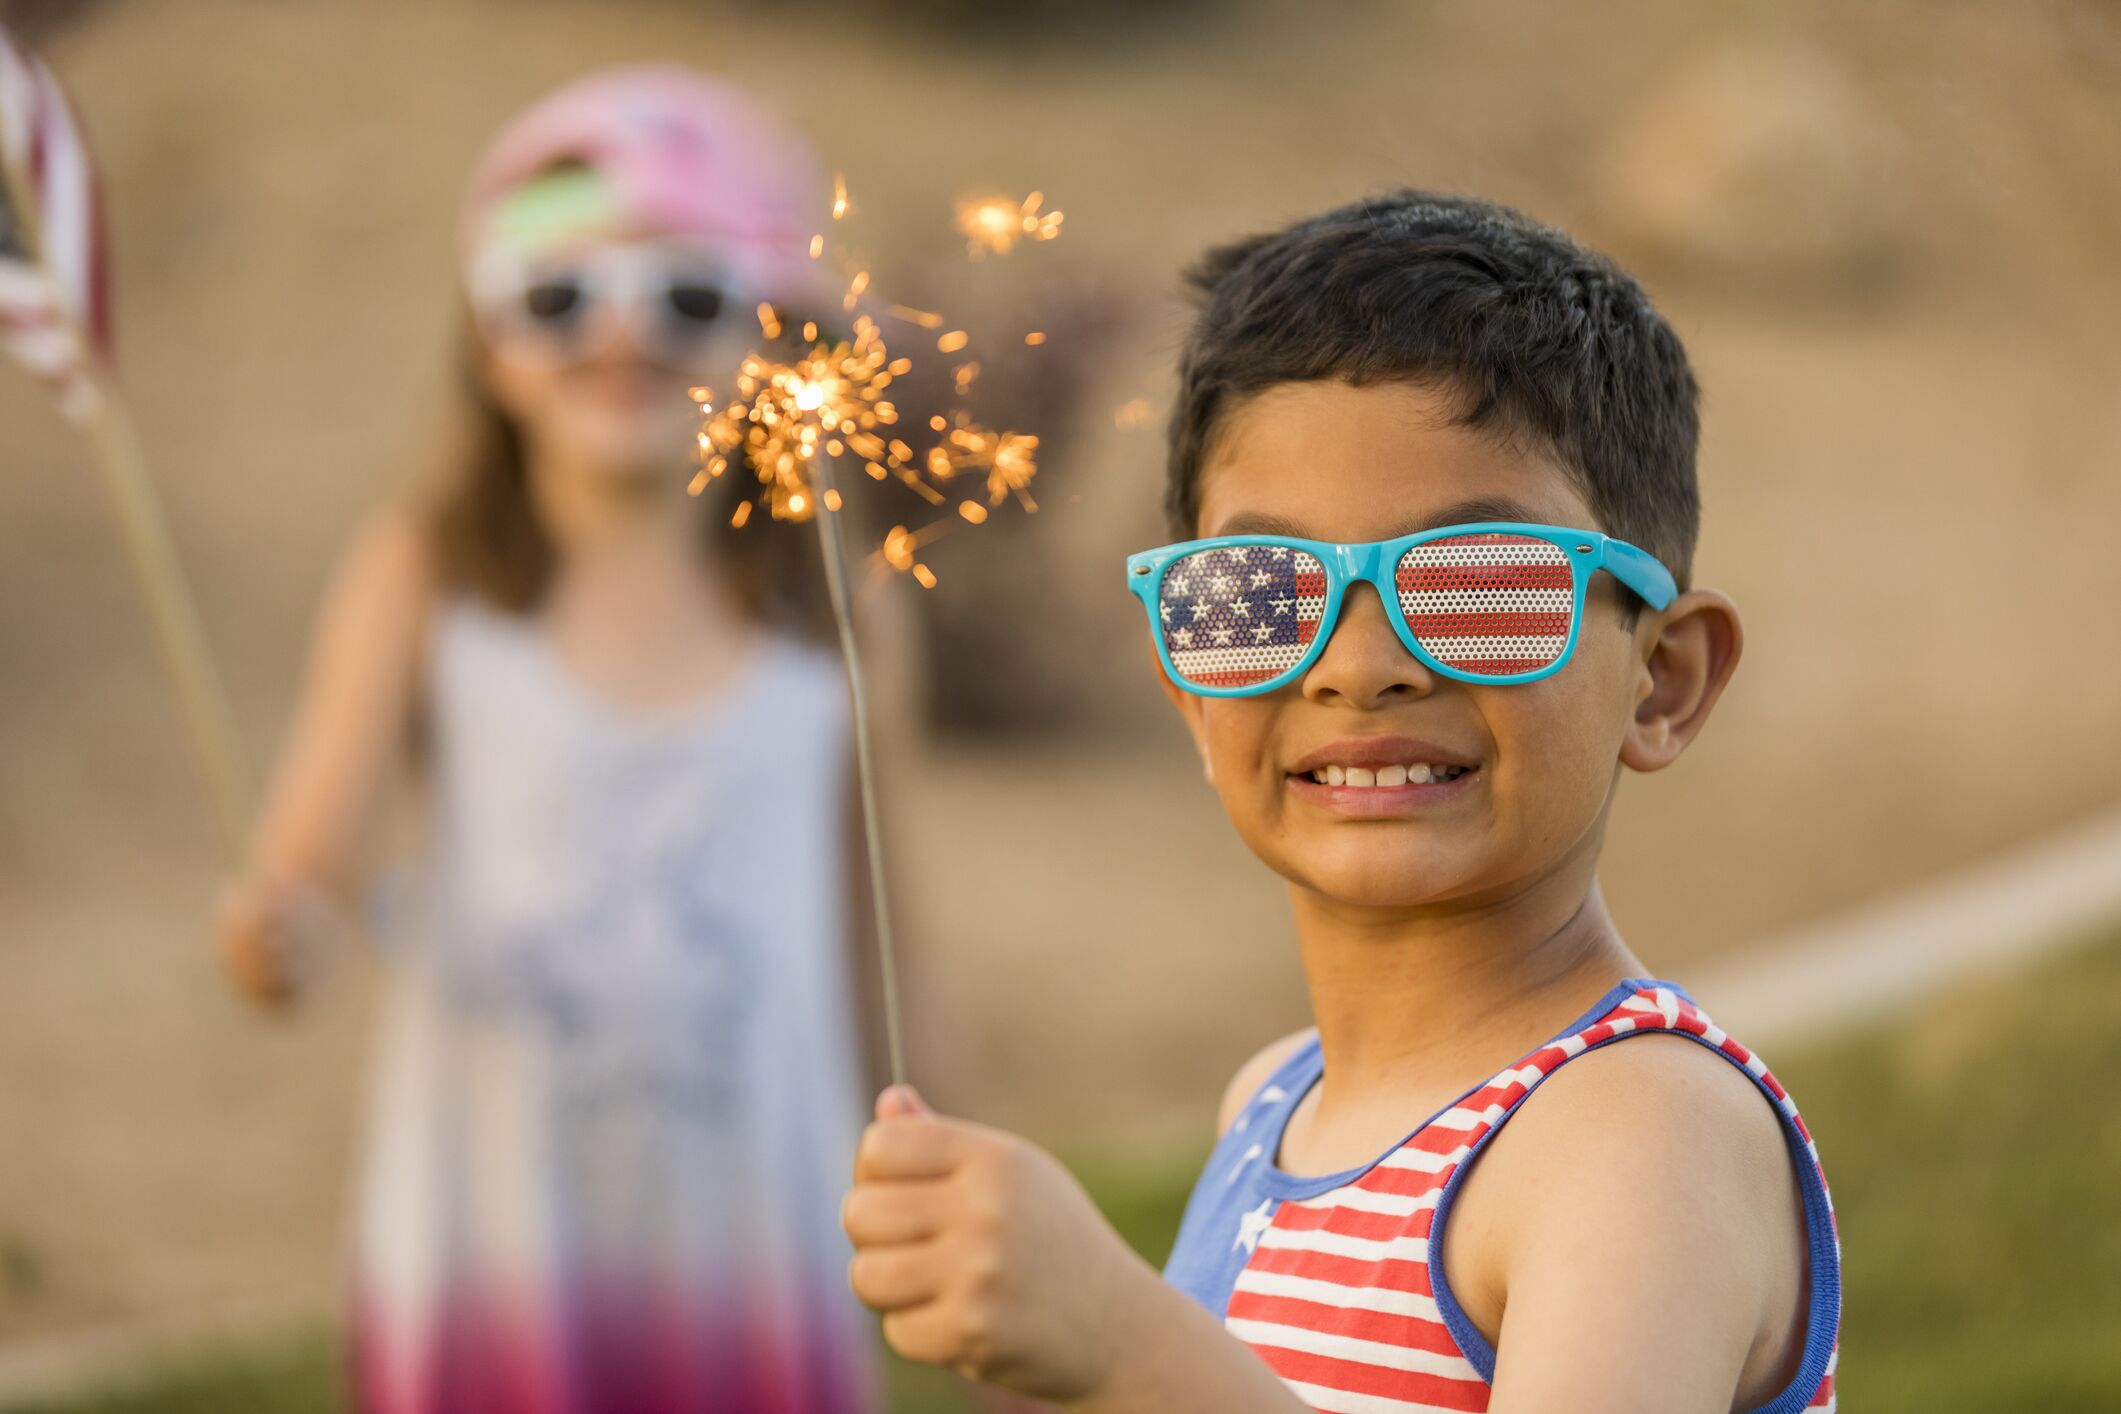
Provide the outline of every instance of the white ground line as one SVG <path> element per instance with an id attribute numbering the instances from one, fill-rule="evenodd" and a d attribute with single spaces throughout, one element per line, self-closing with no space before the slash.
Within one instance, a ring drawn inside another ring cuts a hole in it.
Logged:
<path id="1" fill-rule="evenodd" d="M 1706 968 L 1685 983 L 1716 1023 L 1751 1046 L 1778 1047 L 1889 1012 L 1969 976 L 2004 970 L 2083 939 L 2089 931 L 2121 917 L 2121 810 L 2114 810 L 1905 894 L 1746 948 L 1746 956 Z"/>

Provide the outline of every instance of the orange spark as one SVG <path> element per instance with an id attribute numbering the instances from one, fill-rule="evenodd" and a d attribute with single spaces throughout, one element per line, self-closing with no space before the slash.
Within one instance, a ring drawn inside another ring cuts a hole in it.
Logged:
<path id="1" fill-rule="evenodd" d="M 968 253 L 977 260 L 989 253 L 1005 254 L 1022 241 L 1047 241 L 1058 236 L 1064 215 L 1058 210 L 1041 214 L 1044 193 L 1033 191 L 1020 204 L 1002 196 L 985 196 L 960 199 L 955 220 L 959 231 L 967 239 Z"/>

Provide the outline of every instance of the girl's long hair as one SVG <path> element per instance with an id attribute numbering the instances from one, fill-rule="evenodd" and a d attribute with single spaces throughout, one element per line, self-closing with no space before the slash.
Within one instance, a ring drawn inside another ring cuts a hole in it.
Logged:
<path id="1" fill-rule="evenodd" d="M 521 428 L 490 392 L 480 371 L 481 348 L 467 318 L 459 367 L 463 393 L 458 432 L 426 516 L 440 582 L 445 588 L 476 597 L 501 610 L 527 615 L 541 604 L 556 571 L 556 549 L 534 508 Z M 815 538 L 809 526 L 779 523 L 761 515 L 740 528 L 730 524 L 736 507 L 754 488 L 735 467 L 703 489 L 702 533 L 708 561 L 721 570 L 740 608 L 757 623 L 821 642 L 829 636 L 830 621 Z"/>

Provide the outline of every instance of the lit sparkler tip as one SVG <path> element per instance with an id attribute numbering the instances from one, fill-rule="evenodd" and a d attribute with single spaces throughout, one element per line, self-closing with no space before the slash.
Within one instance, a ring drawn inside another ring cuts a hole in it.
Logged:
<path id="1" fill-rule="evenodd" d="M 1022 240 L 1045 241 L 1058 236 L 1064 215 L 1057 210 L 1040 214 L 1045 194 L 1034 190 L 1020 204 L 1001 196 L 986 196 L 962 199 L 957 206 L 957 228 L 967 241 L 968 252 L 975 260 L 989 253 L 1005 254 Z"/>
<path id="2" fill-rule="evenodd" d="M 835 172 L 833 180 L 832 218 L 837 221 L 843 219 L 849 213 L 850 205 L 844 175 Z"/>
<path id="3" fill-rule="evenodd" d="M 1013 495 L 1028 511 L 1036 508 L 1025 488 L 1035 474 L 1038 438 L 974 424 L 964 413 L 929 418 L 941 444 L 919 449 L 893 433 L 900 414 L 884 390 L 913 369 L 913 359 L 892 356 L 875 318 L 866 313 L 854 318 L 852 334 L 824 334 L 813 320 L 799 327 L 805 350 L 778 358 L 753 350 L 742 361 L 736 392 L 717 409 L 704 388 L 696 391 L 703 423 L 698 438 L 701 467 L 691 486 L 695 494 L 738 459 L 756 475 L 761 490 L 735 507 L 730 523 L 741 528 L 761 508 L 777 520 L 802 521 L 843 509 L 843 493 L 817 484 L 818 458 L 855 457 L 873 481 L 895 480 L 946 515 L 914 533 L 897 526 L 882 548 L 883 561 L 931 589 L 937 576 L 916 557 L 920 544 L 956 524 L 984 525 L 994 508 Z M 941 315 L 894 304 L 883 312 L 928 330 L 944 329 Z M 940 486 L 968 472 L 982 478 L 984 495 L 947 497 Z M 966 394 L 981 368 L 977 361 L 963 360 L 950 369 L 957 392 Z M 970 331 L 959 328 L 937 334 L 937 348 L 946 355 L 966 349 Z M 782 332 L 781 314 L 768 303 L 756 307 L 762 333 L 771 338 Z M 846 293 L 850 304 L 869 288 L 869 272 L 854 272 Z M 1036 215 L 1037 194 L 1010 219 Z M 1026 343 L 1043 342 L 1036 330 Z"/>

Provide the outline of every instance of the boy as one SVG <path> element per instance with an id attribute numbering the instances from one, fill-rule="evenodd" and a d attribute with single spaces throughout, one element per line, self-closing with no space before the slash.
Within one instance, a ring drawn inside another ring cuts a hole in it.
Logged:
<path id="1" fill-rule="evenodd" d="M 1012 1136 L 930 1115 L 908 1091 L 887 1091 L 863 1140 L 843 1218 L 857 1248 L 850 1279 L 900 1352 L 1086 1412 L 1491 1410 L 1499 1414 L 1831 1409 L 1839 1319 L 1839 1259 L 1823 1177 L 1795 1109 L 1762 1066 L 1670 984 L 1647 979 L 1606 911 L 1594 872 L 1620 768 L 1662 770 L 1698 735 L 1740 656 L 1740 621 L 1725 595 L 1686 585 L 1698 519 L 1696 387 L 1680 344 L 1631 278 L 1565 236 L 1489 203 L 1409 192 L 1349 206 L 1211 254 L 1191 275 L 1204 306 L 1182 355 L 1167 504 L 1180 544 L 1130 558 L 1129 585 L 1148 609 L 1165 687 L 1235 828 L 1287 882 L 1317 1027 L 1267 1047 L 1237 1073 L 1163 1282 L 1127 1250 L 1057 1163 Z"/>

